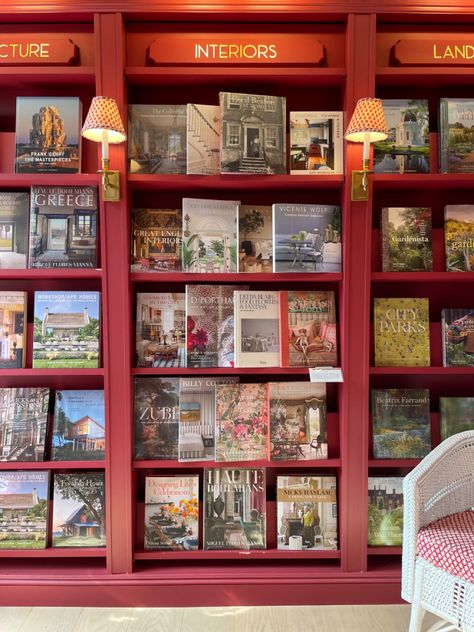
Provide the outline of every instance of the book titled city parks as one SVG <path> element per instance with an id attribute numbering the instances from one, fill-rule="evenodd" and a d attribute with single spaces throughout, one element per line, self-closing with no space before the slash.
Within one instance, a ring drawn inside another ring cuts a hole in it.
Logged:
<path id="1" fill-rule="evenodd" d="M 241 550 L 266 549 L 266 484 L 264 468 L 217 468 L 204 470 L 204 525 L 203 548 L 207 550 Z"/>
<path id="2" fill-rule="evenodd" d="M 403 367 L 430 366 L 429 300 L 425 298 L 375 298 L 373 319 L 374 331 L 375 366 L 386 367 Z"/>
<path id="3" fill-rule="evenodd" d="M 37 471 L 0 471 L 0 549 L 42 549 L 46 548 L 49 491 L 49 471 L 35 470 Z"/>
<path id="4" fill-rule="evenodd" d="M 423 458 L 431 451 L 429 389 L 401 389 L 395 388 L 393 389 L 371 389 L 372 412 L 373 457 L 377 459 L 408 459 Z"/>
<path id="5" fill-rule="evenodd" d="M 387 272 L 420 272 L 432 271 L 433 264 L 432 247 L 432 232 L 431 209 L 424 207 L 384 207 L 381 214 L 382 260 L 382 271 Z"/>
<path id="6" fill-rule="evenodd" d="M 52 186 L 32 186 L 30 202 L 29 257 L 28 268 L 97 268 L 97 242 L 98 190 L 96 186 L 70 186 L 66 187 Z"/>
<path id="7" fill-rule="evenodd" d="M 474 161 L 473 157 L 474 147 L 474 132 L 473 128 L 474 118 L 474 100 L 467 98 L 441 98 L 439 106 L 439 141 L 440 173 L 474 173 Z"/>
<path id="8" fill-rule="evenodd" d="M 220 173 L 220 132 L 221 126 L 219 106 L 209 105 L 192 104 L 187 103 L 187 163 L 186 174 L 213 175 Z"/>
<path id="9" fill-rule="evenodd" d="M 381 477 L 368 477 L 368 546 L 401 546 L 403 535 L 403 477 Z"/>
<path id="10" fill-rule="evenodd" d="M 439 401 L 440 411 L 440 429 L 442 441 L 451 436 L 458 433 L 470 430 L 474 430 L 474 397 L 440 397 Z"/>
<path id="11" fill-rule="evenodd" d="M 145 515 L 144 546 L 145 550 L 197 550 L 199 538 L 199 475 L 191 475 L 187 476 L 145 476 Z"/>
<path id="12" fill-rule="evenodd" d="M 100 306 L 100 292 L 92 291 L 36 291 L 34 302 L 34 323 L 33 368 L 99 368 Z"/>
<path id="13" fill-rule="evenodd" d="M 446 205 L 444 211 L 444 227 L 446 262 L 446 270 L 449 272 L 470 272 L 474 271 L 474 205 Z"/>
<path id="14" fill-rule="evenodd" d="M 54 482 L 53 510 L 52 533 L 52 547 L 104 547 L 106 542 L 105 505 L 105 473 L 101 471 L 79 471 L 67 473 L 54 473 Z"/>
<path id="15" fill-rule="evenodd" d="M 272 367 L 279 366 L 280 353 L 279 334 L 279 291 L 237 290 L 234 294 L 234 316 L 235 320 L 234 335 L 235 367 Z"/>
<path id="16" fill-rule="evenodd" d="M 182 268 L 182 216 L 181 209 L 171 209 L 133 208 L 132 213 L 132 235 L 131 272 L 153 273 L 168 272 L 179 272 Z"/>
<path id="17" fill-rule="evenodd" d="M 239 205 L 239 212 L 238 226 L 239 244 L 238 271 L 252 273 L 269 272 L 273 272 L 273 252 L 272 207 L 263 205 Z"/>
<path id="18" fill-rule="evenodd" d="M 81 134 L 80 136 L 82 110 L 81 103 L 78 97 L 40 97 L 17 97 L 16 104 L 16 138 L 15 173 L 57 173 L 68 174 L 79 173 L 81 169 Z"/>
<path id="19" fill-rule="evenodd" d="M 23 368 L 25 365 L 26 343 L 26 323 L 27 293 L 22 291 L 0 291 L 0 369 Z"/>
<path id="20" fill-rule="evenodd" d="M 16 192 L 2 191 L 0 194 L 0 269 L 9 269 L 26 268 L 26 263 L 27 243 L 28 235 L 27 231 L 29 207 L 29 194 L 25 192 Z"/>
<path id="21" fill-rule="evenodd" d="M 331 175 L 343 173 L 343 113 L 327 111 L 299 111 L 290 113 L 290 173 L 298 175 Z"/>
<path id="22" fill-rule="evenodd" d="M 446 308 L 441 310 L 442 345 L 443 367 L 451 367 L 474 366 L 474 308 Z"/>

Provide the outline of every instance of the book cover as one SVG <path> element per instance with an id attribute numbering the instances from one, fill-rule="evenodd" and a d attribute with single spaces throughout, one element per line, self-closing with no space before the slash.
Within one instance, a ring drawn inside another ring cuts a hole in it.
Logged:
<path id="1" fill-rule="evenodd" d="M 81 144 L 82 106 L 78 97 L 17 97 L 16 101 L 15 168 L 15 173 L 53 173 L 72 174 L 81 172 Z"/>
<path id="2" fill-rule="evenodd" d="M 433 266 L 432 245 L 432 224 L 431 209 L 426 207 L 384 207 L 381 214 L 382 268 L 383 272 L 432 271 Z"/>
<path id="3" fill-rule="evenodd" d="M 272 207 L 263 205 L 240 205 L 238 223 L 239 245 L 238 272 L 261 273 L 271 273 L 273 270 L 273 242 L 272 219 Z"/>
<path id="4" fill-rule="evenodd" d="M 333 291 L 288 291 L 280 291 L 280 332 L 281 366 L 287 367 L 300 366 L 306 367 L 328 366 L 337 367 L 338 357 L 337 330 L 336 318 L 335 295 Z"/>
<path id="5" fill-rule="evenodd" d="M 199 476 L 195 475 L 188 476 L 145 476 L 145 515 L 144 546 L 145 550 L 197 550 L 199 534 Z"/>
<path id="6" fill-rule="evenodd" d="M 443 367 L 460 366 L 474 366 L 474 309 L 462 308 L 447 308 L 441 310 L 442 345 Z"/>
<path id="7" fill-rule="evenodd" d="M 0 471 L 0 549 L 42 549 L 46 548 L 49 492 L 49 471 L 35 470 L 37 471 Z"/>
<path id="8" fill-rule="evenodd" d="M 148 377 L 136 377 L 134 381 L 134 413 L 135 427 L 134 458 L 145 460 L 178 460 L 179 392 L 179 378 L 175 377 L 160 378 Z"/>
<path id="9" fill-rule="evenodd" d="M 129 109 L 129 125 L 128 129 L 129 141 L 128 145 L 129 173 L 148 174 L 186 174 L 186 118 L 187 120 L 186 105 L 170 105 L 130 104 Z"/>
<path id="10" fill-rule="evenodd" d="M 392 389 L 371 389 L 372 415 L 373 454 L 374 459 L 411 459 L 422 458 L 430 452 L 431 446 L 430 411 L 429 389 L 401 389 L 396 388 Z"/>
<path id="11" fill-rule="evenodd" d="M 240 202 L 236 201 L 183 198 L 183 259 L 182 264 L 184 272 L 205 273 L 228 273 L 237 271 L 237 229 L 238 209 Z"/>
<path id="12" fill-rule="evenodd" d="M 326 392 L 326 382 L 271 382 L 268 386 L 269 408 L 270 460 L 275 461 L 299 461 L 328 458 Z"/>
<path id="13" fill-rule="evenodd" d="M 203 548 L 207 550 L 239 550 L 266 549 L 266 485 L 264 468 L 241 468 L 237 469 L 223 468 L 216 469 L 204 469 L 204 525 Z"/>
<path id="14" fill-rule="evenodd" d="M 185 355 L 185 294 L 167 292 L 153 293 L 147 292 L 145 293 L 137 293 L 136 324 L 136 353 L 137 357 L 136 366 L 141 367 L 165 368 L 186 366 Z"/>
<path id="15" fill-rule="evenodd" d="M 325 272 L 342 272 L 342 254 L 341 211 L 339 206 L 304 204 L 281 204 L 273 204 L 273 272 L 300 272 L 304 273 Z"/>
<path id="16" fill-rule="evenodd" d="M 94 186 L 71 186 L 67 187 L 49 186 L 32 186 L 30 204 L 29 255 L 28 268 L 97 268 L 98 200 L 98 188 Z"/>
<path id="17" fill-rule="evenodd" d="M 446 271 L 451 272 L 470 272 L 474 271 L 474 205 L 447 205 L 444 209 L 444 229 L 446 261 Z"/>
<path id="18" fill-rule="evenodd" d="M 0 269 L 22 269 L 26 268 L 26 259 L 28 231 L 29 194 L 25 192 L 16 192 L 2 191 L 0 194 Z"/>
<path id="19" fill-rule="evenodd" d="M 403 537 L 403 477 L 372 477 L 368 476 L 368 546 L 401 546 Z"/>
<path id="20" fill-rule="evenodd" d="M 470 430 L 474 430 L 474 397 L 439 397 L 440 413 L 440 429 L 442 441 L 451 436 L 458 433 Z"/>
<path id="21" fill-rule="evenodd" d="M 220 92 L 219 97 L 221 112 L 221 173 L 238 174 L 283 174 L 287 173 L 286 162 L 286 97 L 257 95 L 229 92 Z"/>
<path id="22" fill-rule="evenodd" d="M 279 328 L 279 291 L 237 290 L 234 294 L 234 314 L 235 320 L 234 335 L 235 367 L 279 367 L 280 355 Z"/>
<path id="23" fill-rule="evenodd" d="M 44 461 L 45 438 L 47 430 L 50 392 L 49 387 L 22 387 L 20 388 L 0 388 L 0 461 L 18 462 L 29 461 Z"/>
<path id="24" fill-rule="evenodd" d="M 277 549 L 282 550 L 300 551 L 305 550 L 338 550 L 337 495 L 337 482 L 335 476 L 322 476 L 313 474 L 301 476 L 295 475 L 283 476 L 277 475 Z"/>
<path id="25" fill-rule="evenodd" d="M 429 122 L 428 99 L 383 99 L 382 102 L 384 114 L 388 129 L 388 135 L 386 139 L 374 143 L 374 173 L 430 173 Z"/>
<path id="26" fill-rule="evenodd" d="M 52 438 L 51 459 L 59 461 L 89 461 L 105 459 L 105 423 L 104 390 L 58 390 L 55 395 L 54 418 Z"/>
<path id="27" fill-rule="evenodd" d="M 133 208 L 132 216 L 131 272 L 159 273 L 164 272 L 180 272 L 182 268 L 182 214 L 181 209 L 167 209 Z"/>
<path id="28" fill-rule="evenodd" d="M 191 104 L 187 103 L 187 165 L 186 174 L 213 175 L 220 173 L 220 106 L 208 105 Z"/>
<path id="29" fill-rule="evenodd" d="M 99 368 L 100 307 L 100 292 L 92 291 L 35 291 L 34 314 L 33 368 Z"/>
<path id="30" fill-rule="evenodd" d="M 0 291 L 0 367 L 5 369 L 24 368 L 26 356 L 27 293 L 22 291 Z"/>
<path id="31" fill-rule="evenodd" d="M 180 378 L 179 387 L 180 408 L 179 429 L 179 461 L 215 461 L 215 450 L 216 446 L 215 435 L 215 385 L 220 384 L 234 384 L 239 381 L 239 377 L 192 377 L 188 378 Z"/>
<path id="32" fill-rule="evenodd" d="M 249 384 L 219 384 L 215 386 L 216 412 L 216 461 L 236 462 L 262 460 L 269 459 L 267 383 L 261 383 Z"/>
<path id="33" fill-rule="evenodd" d="M 83 472 L 54 473 L 53 517 L 52 526 L 52 547 L 105 547 L 106 543 L 105 502 L 105 473 L 101 471 L 81 471 Z"/>
<path id="34" fill-rule="evenodd" d="M 290 174 L 301 175 L 331 175 L 343 173 L 343 113 L 334 111 L 309 111 L 299 112 L 290 112 Z"/>
<path id="35" fill-rule="evenodd" d="M 467 98 L 441 98 L 439 106 L 439 141 L 440 173 L 474 173 L 474 132 L 473 128 L 474 116 L 474 100 Z"/>
<path id="36" fill-rule="evenodd" d="M 373 319 L 374 331 L 375 366 L 384 367 L 394 366 L 401 367 L 430 366 L 429 300 L 424 298 L 375 298 Z"/>

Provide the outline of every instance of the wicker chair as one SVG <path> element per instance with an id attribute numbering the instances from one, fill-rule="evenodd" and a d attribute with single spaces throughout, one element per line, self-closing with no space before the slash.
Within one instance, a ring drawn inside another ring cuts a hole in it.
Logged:
<path id="1" fill-rule="evenodd" d="M 434 631 L 460 630 L 464 632 L 474 632 L 474 511 L 474 430 L 454 435 L 446 440 L 429 454 L 404 478 L 404 513 L 402 581 L 402 597 L 412 604 L 409 632 L 420 632 L 425 611 L 429 611 L 444 620 L 429 628 Z"/>

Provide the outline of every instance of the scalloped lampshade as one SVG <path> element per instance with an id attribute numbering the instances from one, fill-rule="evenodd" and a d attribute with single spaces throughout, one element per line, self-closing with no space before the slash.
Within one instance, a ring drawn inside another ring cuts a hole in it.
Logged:
<path id="1" fill-rule="evenodd" d="M 115 99 L 103 96 L 96 96 L 93 99 L 81 132 L 83 137 L 96 142 L 103 142 L 103 131 L 107 133 L 107 141 L 112 144 L 117 144 L 125 141 L 127 137 L 124 128 Z"/>
<path id="2" fill-rule="evenodd" d="M 358 100 L 357 104 L 345 134 L 346 139 L 353 142 L 374 142 L 384 140 L 388 134 L 388 130 L 384 115 L 381 99 L 375 98 L 363 98 Z"/>

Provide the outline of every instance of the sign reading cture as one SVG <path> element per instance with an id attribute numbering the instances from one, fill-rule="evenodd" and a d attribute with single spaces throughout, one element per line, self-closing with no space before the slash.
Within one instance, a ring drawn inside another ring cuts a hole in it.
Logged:
<path id="1" fill-rule="evenodd" d="M 24 34 L 10 35 L 0 34 L 0 65 L 7 65 L 11 66 L 20 65 L 71 65 L 77 61 L 79 56 L 79 50 L 72 40 L 65 37 L 56 37 L 50 34 L 39 34 Z"/>

